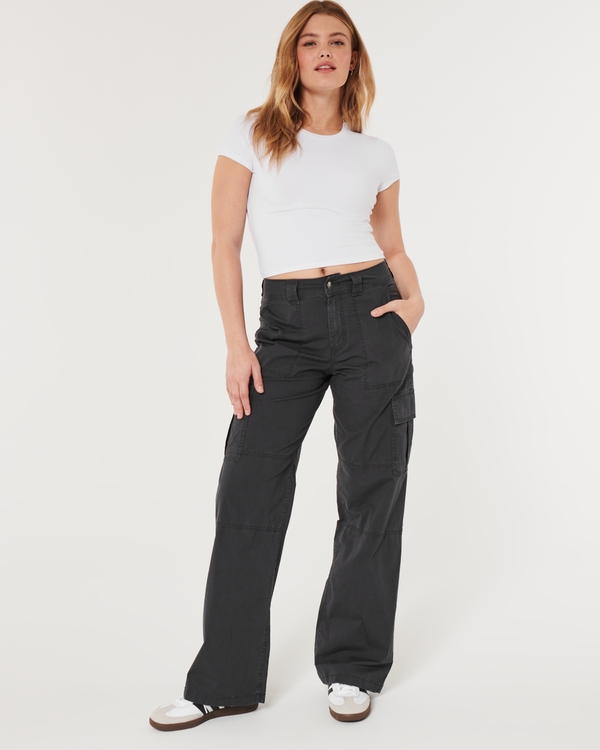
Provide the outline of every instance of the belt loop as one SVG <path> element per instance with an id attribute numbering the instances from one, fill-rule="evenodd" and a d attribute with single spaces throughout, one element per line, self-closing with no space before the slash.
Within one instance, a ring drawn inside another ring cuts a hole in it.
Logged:
<path id="1" fill-rule="evenodd" d="M 362 294 L 363 288 L 363 280 L 361 274 L 358 272 L 353 272 L 349 274 L 352 279 L 352 296 L 357 296 L 358 294 Z"/>
<path id="2" fill-rule="evenodd" d="M 296 279 L 287 279 L 286 291 L 287 297 L 289 303 L 292 304 L 298 301 L 298 294 L 297 290 L 298 280 Z"/>

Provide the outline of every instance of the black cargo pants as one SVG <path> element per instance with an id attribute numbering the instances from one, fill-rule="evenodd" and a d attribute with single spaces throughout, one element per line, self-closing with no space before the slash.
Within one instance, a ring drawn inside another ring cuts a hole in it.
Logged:
<path id="1" fill-rule="evenodd" d="M 337 470 L 337 502 L 339 518 L 334 538 L 333 559 L 317 618 L 314 662 L 322 683 L 342 682 L 379 693 L 392 664 L 394 626 L 400 570 L 402 530 L 408 467 L 415 414 L 411 332 L 402 318 L 393 311 L 374 318 L 369 311 L 401 296 L 386 260 L 363 271 L 306 279 L 263 279 L 259 326 L 255 336 L 265 392 L 256 391 L 250 378 L 251 415 L 231 416 L 216 496 L 216 531 L 204 601 L 203 644 L 187 675 L 184 698 L 209 705 L 242 705 L 265 701 L 270 641 L 270 607 L 295 491 L 297 466 L 304 437 L 329 385 L 332 390 L 335 441 L 339 460 Z"/>

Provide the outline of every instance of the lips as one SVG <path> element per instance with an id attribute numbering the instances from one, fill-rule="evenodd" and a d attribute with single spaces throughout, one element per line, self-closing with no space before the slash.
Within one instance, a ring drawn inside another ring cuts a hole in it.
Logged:
<path id="1" fill-rule="evenodd" d="M 333 65 L 329 64 L 320 64 L 322 65 L 316 67 L 315 69 L 316 71 L 323 70 L 333 70 L 337 69 Z"/>

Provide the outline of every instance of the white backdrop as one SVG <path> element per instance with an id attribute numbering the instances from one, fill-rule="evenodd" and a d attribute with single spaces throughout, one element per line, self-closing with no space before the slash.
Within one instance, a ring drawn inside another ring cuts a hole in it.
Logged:
<path id="1" fill-rule="evenodd" d="M 329 747 L 338 740 L 356 749 L 371 740 L 406 750 L 598 749 L 599 651 L 598 367 L 599 44 L 600 9 L 595 0 L 348 0 L 344 5 L 358 26 L 372 59 L 379 93 L 367 131 L 392 143 L 401 171 L 401 217 L 408 254 L 415 264 L 427 306 L 413 349 L 417 410 L 405 519 L 394 667 L 366 722 L 346 726 L 331 720 L 312 659 L 315 617 L 331 559 L 335 519 L 335 450 L 329 392 L 303 445 L 295 503 L 273 602 L 271 658 L 266 702 L 253 714 L 225 719 L 170 736 L 148 726 L 149 711 L 181 695 L 187 670 L 201 645 L 202 600 L 214 529 L 214 497 L 231 410 L 224 383 L 226 353 L 210 263 L 210 187 L 220 137 L 234 116 L 264 101 L 279 34 L 301 1 L 213 3 L 167 0 L 3 0 L 0 13 L 0 212 L 2 668 L 0 672 L 1 738 L 5 747 L 52 750 L 125 750 L 218 743 L 220 747 Z M 258 326 L 260 275 L 248 232 L 243 249 L 246 316 L 250 343 Z"/>

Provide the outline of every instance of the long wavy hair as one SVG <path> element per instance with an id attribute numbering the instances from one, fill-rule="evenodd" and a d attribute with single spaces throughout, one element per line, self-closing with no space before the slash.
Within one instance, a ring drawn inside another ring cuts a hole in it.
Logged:
<path id="1" fill-rule="evenodd" d="M 362 132 L 374 100 L 376 87 L 369 57 L 361 37 L 349 14 L 337 3 L 330 0 L 312 0 L 299 9 L 286 25 L 281 35 L 272 72 L 269 95 L 263 104 L 246 112 L 246 119 L 253 117 L 252 143 L 257 153 L 279 167 L 286 156 L 294 152 L 298 146 L 297 133 L 306 124 L 307 116 L 299 101 L 301 90 L 300 74 L 297 56 L 297 46 L 300 35 L 309 19 L 316 14 L 326 14 L 336 17 L 348 27 L 351 33 L 351 47 L 358 55 L 356 65 L 342 88 L 340 106 L 342 118 L 353 132 Z"/>

